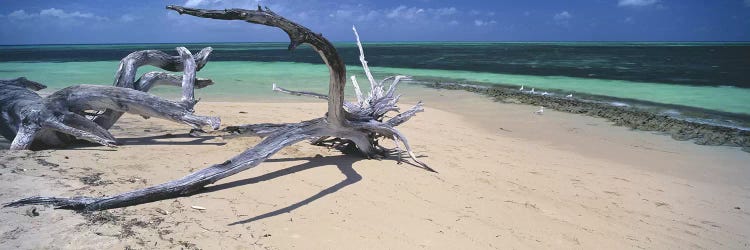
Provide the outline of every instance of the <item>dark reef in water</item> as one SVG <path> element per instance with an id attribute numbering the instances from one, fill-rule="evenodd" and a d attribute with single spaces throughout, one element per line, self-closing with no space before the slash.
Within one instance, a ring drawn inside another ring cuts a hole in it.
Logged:
<path id="1" fill-rule="evenodd" d="M 673 139 L 682 141 L 687 140 L 692 140 L 698 145 L 727 146 L 742 147 L 743 151 L 750 153 L 750 131 L 734 128 L 688 121 L 679 119 L 665 115 L 656 114 L 630 107 L 624 107 L 614 106 L 610 104 L 555 96 L 530 94 L 521 92 L 517 90 L 496 86 L 484 86 L 467 84 L 447 83 L 422 83 L 427 86 L 435 88 L 464 90 L 481 94 L 492 97 L 497 101 L 508 103 L 520 103 L 541 106 L 559 111 L 604 118 L 611 121 L 616 125 L 646 131 L 655 131 L 669 134 Z"/>

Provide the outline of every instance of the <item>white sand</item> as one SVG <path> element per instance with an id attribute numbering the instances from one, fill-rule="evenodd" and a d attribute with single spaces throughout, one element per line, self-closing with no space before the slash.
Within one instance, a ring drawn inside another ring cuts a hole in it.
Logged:
<path id="1" fill-rule="evenodd" d="M 37 206 L 39 217 L 24 215 L 29 208 L 0 208 L 0 248 L 132 248 L 273 249 L 383 249 L 434 248 L 438 249 L 545 248 L 652 248 L 748 249 L 750 242 L 750 155 L 735 148 L 701 146 L 675 141 L 666 136 L 614 127 L 600 119 L 546 110 L 543 116 L 532 114 L 538 107 L 495 103 L 476 95 L 458 91 L 427 90 L 426 111 L 400 127 L 420 157 L 441 173 L 435 174 L 392 160 L 366 160 L 302 143 L 285 149 L 257 167 L 221 181 L 204 193 L 85 216 L 73 212 Z M 223 161 L 258 143 L 260 138 L 188 138 L 185 125 L 127 115 L 113 132 L 124 145 L 115 149 L 92 147 L 31 152 L 0 151 L 0 204 L 31 195 L 86 196 L 109 195 L 172 180 L 190 172 Z M 325 103 L 199 103 L 197 113 L 221 116 L 225 125 L 267 122 L 294 122 L 321 116 L 325 111 Z M 85 185 L 78 177 L 101 173 L 97 186 Z M 112 215 L 114 221 L 102 219 L 102 215 Z M 87 221 L 86 217 L 105 220 L 98 222 Z M 167 133 L 175 134 L 175 138 L 162 138 Z M 190 208 L 197 205 L 207 210 Z"/>

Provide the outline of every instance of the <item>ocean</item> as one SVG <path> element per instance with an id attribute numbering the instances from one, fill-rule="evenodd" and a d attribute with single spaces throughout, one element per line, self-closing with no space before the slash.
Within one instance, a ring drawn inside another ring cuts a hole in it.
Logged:
<path id="1" fill-rule="evenodd" d="M 365 43 L 364 48 L 370 66 L 377 78 L 397 74 L 413 76 L 413 83 L 450 82 L 485 85 L 498 85 L 510 88 L 531 88 L 561 96 L 572 94 L 576 97 L 611 103 L 615 105 L 631 105 L 679 118 L 747 129 L 750 125 L 750 43 L 500 43 L 478 42 L 474 43 L 405 42 L 401 43 Z M 206 100 L 274 101 L 293 97 L 271 93 L 271 84 L 275 83 L 285 88 L 326 93 L 328 78 L 327 68 L 316 53 L 306 45 L 292 52 L 287 51 L 287 43 L 214 43 L 210 44 L 124 44 L 102 45 L 42 45 L 0 46 L 0 80 L 23 76 L 47 85 L 53 90 L 76 84 L 96 84 L 111 85 L 120 59 L 135 50 L 155 49 L 175 54 L 174 47 L 185 46 L 195 52 L 208 45 L 214 48 L 208 64 L 197 76 L 215 80 L 215 85 L 199 91 L 197 95 Z M 356 74 L 362 83 L 366 81 L 359 65 L 357 48 L 353 42 L 335 44 L 346 63 L 349 74 Z M 155 93 L 173 96 L 179 93 L 166 87 L 154 89 Z M 417 84 L 405 84 L 404 88 L 413 91 L 423 88 Z M 139 73 L 158 70 L 152 66 L 140 68 Z"/>

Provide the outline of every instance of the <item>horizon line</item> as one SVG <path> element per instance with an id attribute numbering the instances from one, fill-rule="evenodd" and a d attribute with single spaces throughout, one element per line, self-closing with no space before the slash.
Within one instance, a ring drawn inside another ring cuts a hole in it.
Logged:
<path id="1" fill-rule="evenodd" d="M 363 44 L 386 43 L 398 44 L 399 43 L 453 43 L 457 44 L 462 43 L 542 43 L 620 43 L 643 43 L 666 44 L 692 43 L 721 44 L 750 44 L 750 41 L 651 41 L 643 40 L 639 41 L 633 40 L 609 40 L 597 41 L 591 40 L 569 41 L 556 41 L 552 40 L 544 41 L 439 41 L 376 41 L 362 42 Z M 233 41 L 231 42 L 133 42 L 111 43 L 52 43 L 20 44 L 0 44 L 0 46 L 49 46 L 72 45 L 127 45 L 150 44 L 231 44 L 244 43 L 287 44 L 287 41 L 247 41 L 237 42 Z M 353 40 L 351 41 L 331 41 L 335 44 L 339 43 L 353 43 L 357 42 Z"/>

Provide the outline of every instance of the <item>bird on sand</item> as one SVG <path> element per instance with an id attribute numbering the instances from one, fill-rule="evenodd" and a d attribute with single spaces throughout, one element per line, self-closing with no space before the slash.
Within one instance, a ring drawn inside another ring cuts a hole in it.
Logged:
<path id="1" fill-rule="evenodd" d="M 535 111 L 535 114 L 540 115 L 542 115 L 544 111 L 544 107 L 542 105 L 539 110 Z"/>

